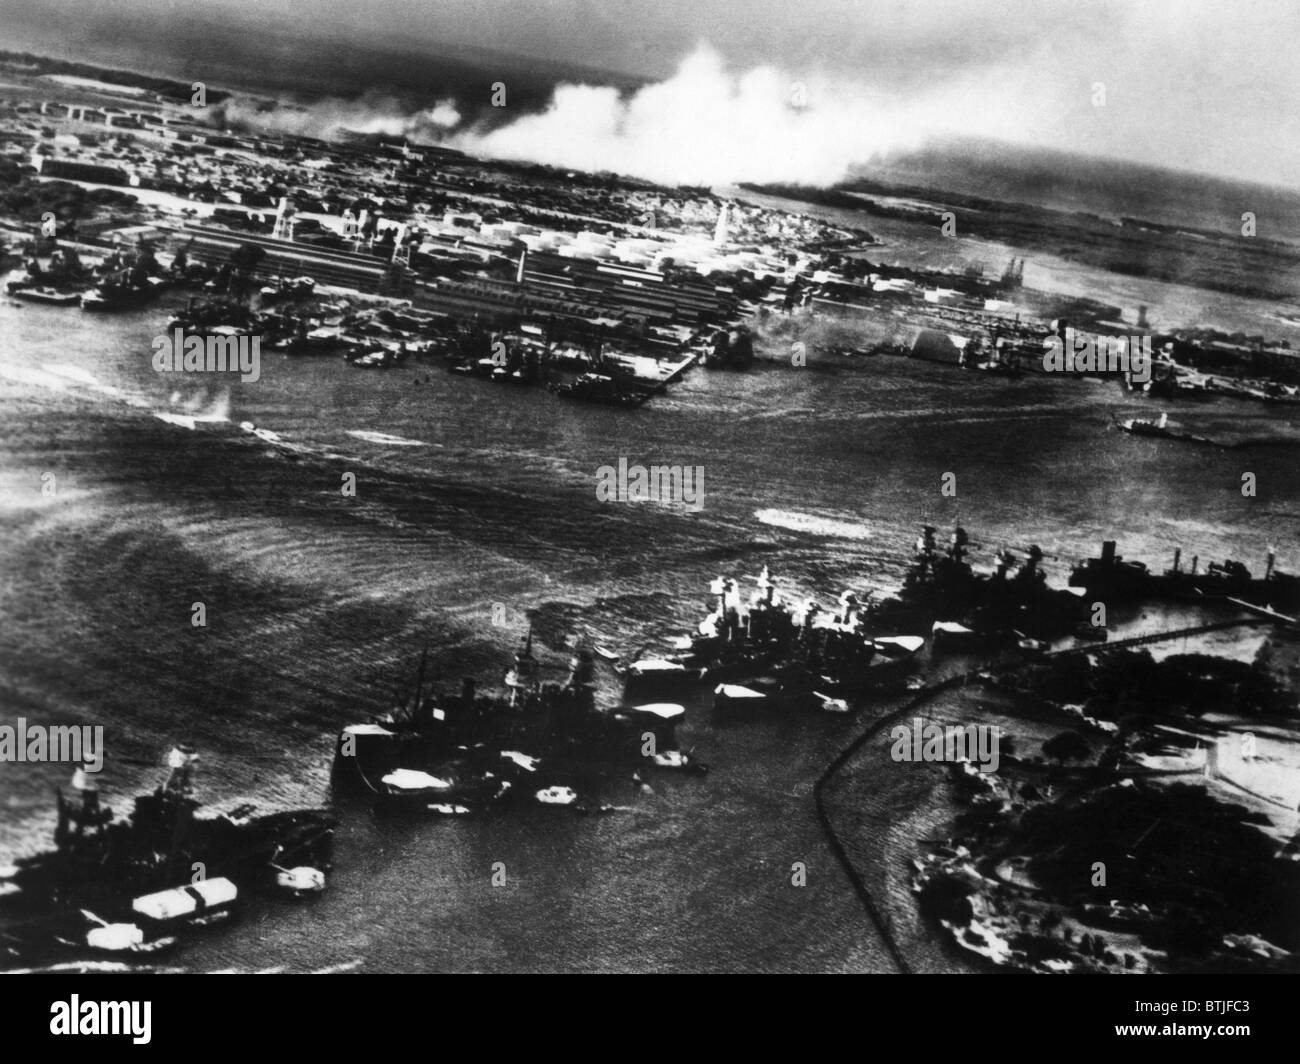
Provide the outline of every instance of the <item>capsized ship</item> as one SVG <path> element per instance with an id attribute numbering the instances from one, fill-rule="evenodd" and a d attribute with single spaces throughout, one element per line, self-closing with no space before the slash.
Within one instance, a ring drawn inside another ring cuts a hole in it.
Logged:
<path id="1" fill-rule="evenodd" d="M 303 895 L 323 890 L 336 820 L 326 809 L 309 809 L 252 816 L 252 805 L 213 816 L 203 816 L 193 783 L 199 755 L 184 745 L 170 752 L 168 779 L 153 792 L 136 797 L 130 817 L 116 820 L 111 809 L 101 805 L 95 774 L 78 767 L 68 791 L 58 789 L 55 849 L 20 860 L 0 876 L 0 936 L 12 958 L 64 947 L 137 952 L 170 943 L 177 933 L 231 916 L 242 892 L 264 889 Z"/>

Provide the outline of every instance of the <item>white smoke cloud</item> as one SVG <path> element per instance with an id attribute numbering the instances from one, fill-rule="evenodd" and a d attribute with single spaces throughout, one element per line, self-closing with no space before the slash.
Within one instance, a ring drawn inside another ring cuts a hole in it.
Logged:
<path id="1" fill-rule="evenodd" d="M 226 124 L 232 128 L 315 137 L 324 140 L 334 139 L 344 130 L 406 137 L 414 141 L 434 142 L 461 123 L 462 115 L 454 99 L 439 100 L 430 108 L 413 111 L 392 97 L 371 94 L 352 100 L 330 98 L 309 104 L 273 103 L 237 96 L 223 102 L 218 108 Z"/>
<path id="2" fill-rule="evenodd" d="M 955 132 L 1019 140 L 1044 127 L 1041 116 L 1061 113 L 1045 77 L 1021 56 L 1015 65 L 949 79 L 925 91 L 900 96 L 820 73 L 797 78 L 768 65 L 732 73 L 713 49 L 700 44 L 671 77 L 625 95 L 613 87 L 566 83 L 557 87 L 546 110 L 502 122 L 500 112 L 468 121 L 457 101 L 447 98 L 416 112 L 394 98 L 372 94 L 356 99 L 273 106 L 236 97 L 222 105 L 229 125 L 332 139 L 343 130 L 404 136 L 414 143 L 443 144 L 480 156 L 541 163 L 592 172 L 611 171 L 665 184 L 716 185 L 740 182 L 788 182 L 822 186 L 844 179 L 853 164 L 866 163 L 888 153 L 915 148 L 936 133 Z"/>
<path id="3" fill-rule="evenodd" d="M 1024 94 L 1014 70 L 980 78 L 977 83 L 956 83 L 904 100 L 825 76 L 799 80 L 767 65 L 731 74 L 717 53 L 702 45 L 681 64 L 675 76 L 622 97 L 614 88 L 569 84 L 558 86 L 548 108 L 489 131 L 476 126 L 449 138 L 449 143 L 478 155 L 539 162 L 589 171 L 612 171 L 667 184 L 723 184 L 742 181 L 828 185 L 844 178 L 852 164 L 866 162 L 884 153 L 915 147 L 939 131 L 999 135 L 1022 130 L 1041 94 Z"/>

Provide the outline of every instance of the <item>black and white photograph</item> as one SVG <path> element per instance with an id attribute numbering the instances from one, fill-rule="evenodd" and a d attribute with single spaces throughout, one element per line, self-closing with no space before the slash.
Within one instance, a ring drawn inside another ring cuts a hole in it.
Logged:
<path id="1" fill-rule="evenodd" d="M 1132 982 L 1094 1019 L 1110 1040 L 1250 1038 L 1248 975 L 1300 973 L 1300 6 L 1281 0 L 115 0 L 0 0 L 0 973 L 76 976 L 35 1030 L 148 1041 L 148 1013 L 96 1004 L 131 996 L 120 976 L 374 974 L 918 974 L 941 994 L 968 993 L 998 974 L 1199 976 L 1214 983 Z M 871 992 L 910 998 L 915 984 L 878 979 Z"/>

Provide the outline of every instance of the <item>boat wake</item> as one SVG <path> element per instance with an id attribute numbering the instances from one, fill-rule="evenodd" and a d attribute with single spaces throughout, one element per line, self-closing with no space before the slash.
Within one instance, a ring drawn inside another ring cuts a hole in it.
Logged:
<path id="1" fill-rule="evenodd" d="M 52 974 L 61 973 L 84 974 L 129 973 L 180 974 L 184 969 L 172 967 L 144 966 L 112 961 L 102 961 L 82 960 L 59 963 L 37 968 L 27 968 L 5 969 L 0 974 L 16 975 L 21 974 Z"/>
<path id="2" fill-rule="evenodd" d="M 119 388 L 104 384 L 95 378 L 90 372 L 79 366 L 59 363 L 41 365 L 43 372 L 65 380 L 76 382 L 91 390 L 110 397 L 121 399 L 128 398 L 126 393 Z"/>
<path id="3" fill-rule="evenodd" d="M 199 417 L 192 415 L 179 414 L 163 411 L 154 411 L 153 416 L 166 423 L 194 431 L 202 423 L 219 423 L 226 422 L 226 418 L 206 417 Z"/>
<path id="4" fill-rule="evenodd" d="M 789 511 L 778 509 L 762 509 L 755 512 L 755 518 L 765 524 L 794 531 L 839 538 L 858 540 L 867 540 L 873 538 L 871 533 L 866 526 L 860 523 L 828 518 L 796 511 Z"/>
<path id="5" fill-rule="evenodd" d="M 347 435 L 367 442 L 389 446 L 422 447 L 431 445 L 426 442 L 369 430 L 347 430 Z"/>

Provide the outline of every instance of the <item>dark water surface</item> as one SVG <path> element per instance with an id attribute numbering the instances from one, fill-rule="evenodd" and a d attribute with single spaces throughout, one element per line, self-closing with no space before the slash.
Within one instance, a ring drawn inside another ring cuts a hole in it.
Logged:
<path id="1" fill-rule="evenodd" d="M 1222 450 L 1124 436 L 1111 419 L 1156 411 L 1107 385 L 1031 376 L 1010 383 L 907 360 L 875 359 L 866 372 L 833 374 L 766 367 L 746 376 L 695 370 L 668 395 L 632 412 L 569 404 L 543 390 L 514 390 L 449 375 L 434 365 L 365 372 L 336 359 L 296 360 L 266 353 L 258 383 L 220 385 L 154 373 L 148 355 L 168 309 L 109 317 L 0 301 L 0 719 L 105 725 L 104 800 L 120 809 L 158 778 L 168 744 L 188 738 L 202 749 L 201 792 L 216 807 L 251 801 L 264 808 L 324 802 L 336 727 L 388 708 L 394 689 L 409 681 L 423 644 L 449 686 L 465 673 L 495 683 L 532 610 L 540 646 L 557 663 L 577 628 L 627 652 L 690 625 L 707 606 L 706 583 L 718 573 L 753 574 L 766 562 L 799 596 L 896 585 L 918 524 L 963 522 L 985 562 L 998 546 L 1041 544 L 1056 574 L 1107 536 L 1127 555 L 1164 565 L 1177 545 L 1205 560 L 1238 557 L 1257 569 L 1270 542 L 1288 569 L 1298 564 L 1296 450 L 1287 444 Z M 397 824 L 345 804 L 330 891 L 308 906 L 276 905 L 186 945 L 167 962 L 194 969 L 316 969 L 360 961 L 360 970 L 888 970 L 891 962 L 827 849 L 812 811 L 812 780 L 864 722 L 812 717 L 716 730 L 693 701 L 682 738 L 715 768 L 707 778 L 653 777 L 651 794 L 611 776 L 606 792 L 628 811 L 590 819 L 543 807 L 456 821 Z M 53 823 L 50 788 L 67 774 L 63 766 L 0 765 L 0 858 L 43 848 Z M 624 456 L 632 463 L 703 466 L 704 509 L 596 501 L 596 471 Z M 1234 440 L 1298 438 L 1291 414 L 1223 398 L 1173 412 L 1192 431 Z M 943 472 L 957 473 L 957 499 L 939 497 Z M 1242 498 L 1241 472 L 1257 474 L 1258 497 Z M 808 864 L 808 887 L 790 885 L 794 861 Z M 192 603 L 205 603 L 207 628 L 190 626 Z M 246 420 L 279 437 L 268 442 L 238 428 Z M 355 499 L 339 491 L 346 472 L 357 476 Z M 491 886 L 493 863 L 505 863 L 506 885 Z M 41 495 L 42 473 L 55 474 L 56 494 Z M 159 419 L 198 416 L 193 428 Z"/>

